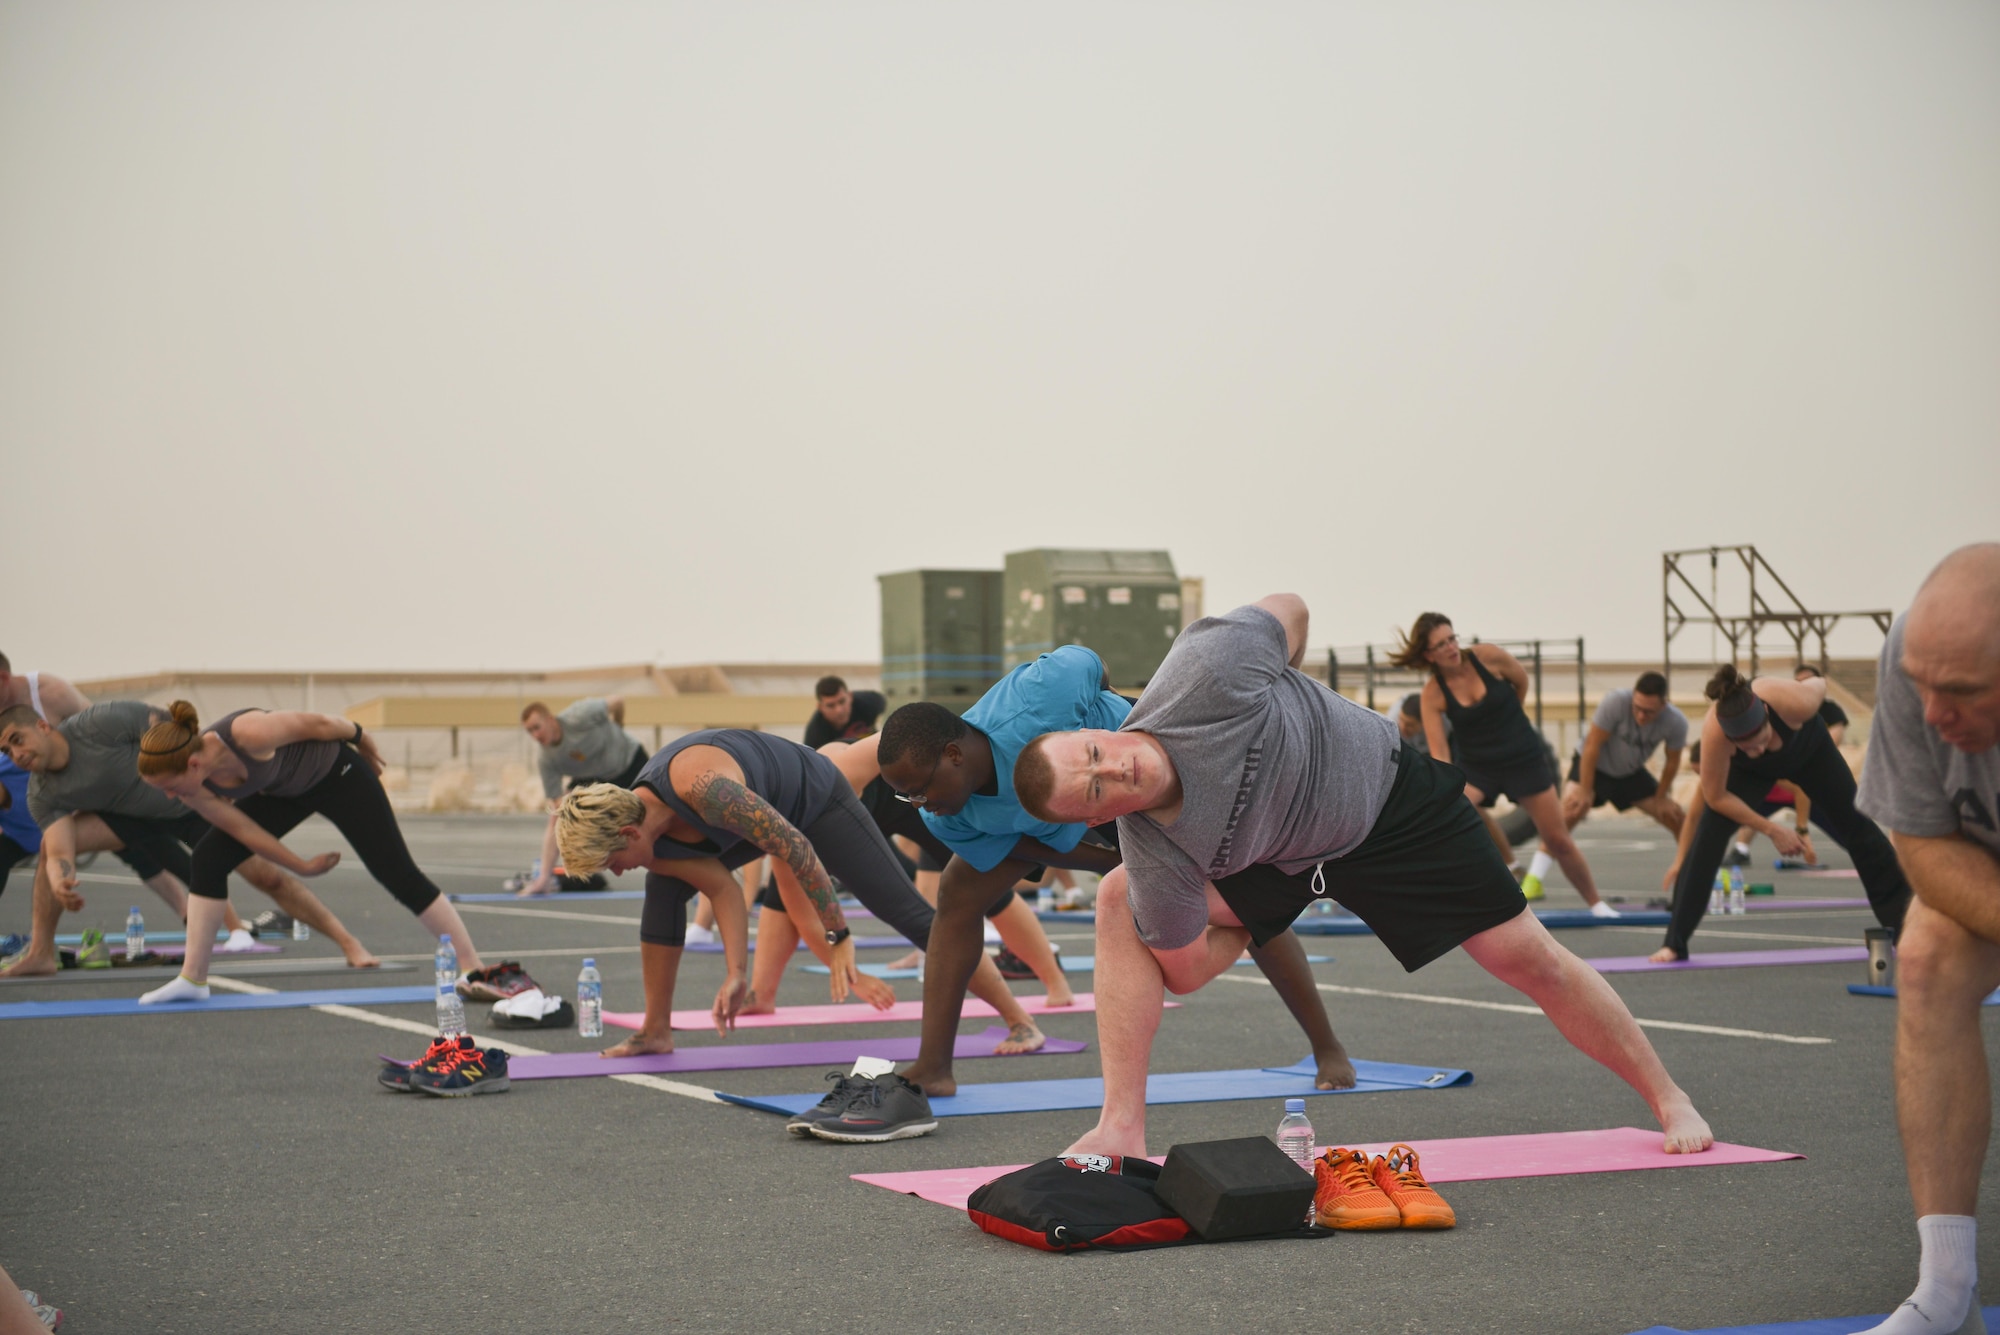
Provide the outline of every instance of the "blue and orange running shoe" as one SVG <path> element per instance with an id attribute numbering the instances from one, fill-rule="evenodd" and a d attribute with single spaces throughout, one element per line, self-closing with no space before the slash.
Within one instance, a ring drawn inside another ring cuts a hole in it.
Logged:
<path id="1" fill-rule="evenodd" d="M 416 1069 L 433 1065 L 457 1048 L 460 1040 L 440 1035 L 432 1041 L 424 1056 L 411 1063 L 385 1057 L 381 1058 L 383 1065 L 378 1075 L 378 1082 L 387 1088 L 397 1092 L 411 1092 L 409 1077 Z M 468 1036 L 463 1041 L 467 1043 L 471 1041 Z"/>
<path id="2" fill-rule="evenodd" d="M 504 1091 L 510 1087 L 507 1052 L 497 1047 L 483 1050 L 476 1047 L 468 1036 L 460 1039 L 459 1046 L 434 1063 L 414 1068 L 409 1075 L 410 1090 L 441 1097 L 462 1097 Z"/>

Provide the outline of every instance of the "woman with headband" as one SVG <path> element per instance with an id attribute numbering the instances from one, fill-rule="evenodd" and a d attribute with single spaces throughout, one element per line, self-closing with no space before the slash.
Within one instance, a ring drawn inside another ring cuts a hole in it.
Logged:
<path id="1" fill-rule="evenodd" d="M 1650 958 L 1661 963 L 1688 959 L 1689 940 L 1707 909 L 1707 893 L 1735 830 L 1741 825 L 1768 836 L 1781 855 L 1798 855 L 1805 847 L 1803 832 L 1786 829 L 1769 818 L 1767 797 L 1778 780 L 1788 783 L 1811 801 L 1810 819 L 1851 856 L 1878 921 L 1898 932 L 1912 892 L 1888 839 L 1874 822 L 1855 809 L 1857 782 L 1819 714 L 1826 692 L 1824 679 L 1744 678 L 1733 665 L 1724 664 L 1704 688 L 1712 704 L 1703 723 L 1698 774 L 1705 808 L 1684 841 L 1666 944 Z"/>
<path id="2" fill-rule="evenodd" d="M 371 874 L 436 937 L 450 936 L 465 975 L 458 989 L 471 1000 L 500 1000 L 514 984 L 495 986 L 503 965 L 487 971 L 457 910 L 414 864 L 379 778 L 383 761 L 358 724 L 319 713 L 242 710 L 223 716 L 203 731 L 191 703 L 176 701 L 168 718 L 151 726 L 140 740 L 138 771 L 148 784 L 178 799 L 215 827 L 194 846 L 189 890 L 187 946 L 180 977 L 140 998 L 145 1003 L 206 999 L 209 946 L 221 917 L 228 874 L 255 853 L 303 877 L 319 876 L 338 862 L 337 852 L 301 859 L 280 840 L 310 815 L 323 815 L 341 832 Z M 531 987 L 516 967 L 513 977 Z"/>

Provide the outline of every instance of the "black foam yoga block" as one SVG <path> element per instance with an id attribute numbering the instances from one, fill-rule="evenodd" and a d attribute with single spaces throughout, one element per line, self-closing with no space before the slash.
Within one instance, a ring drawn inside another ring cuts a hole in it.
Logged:
<path id="1" fill-rule="evenodd" d="M 1204 1240 L 1213 1241 L 1302 1230 L 1314 1196 L 1315 1180 L 1266 1137 L 1244 1138 L 1171 1146 L 1155 1191 L 1158 1199 L 1182 1216 Z"/>

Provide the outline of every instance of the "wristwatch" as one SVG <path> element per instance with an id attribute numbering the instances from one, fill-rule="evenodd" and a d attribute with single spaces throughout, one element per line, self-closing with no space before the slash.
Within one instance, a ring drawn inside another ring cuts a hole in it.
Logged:
<path id="1" fill-rule="evenodd" d="M 826 935 L 826 942 L 829 947 L 836 947 L 850 937 L 851 933 L 849 928 L 844 925 L 836 930 L 827 930 Z"/>

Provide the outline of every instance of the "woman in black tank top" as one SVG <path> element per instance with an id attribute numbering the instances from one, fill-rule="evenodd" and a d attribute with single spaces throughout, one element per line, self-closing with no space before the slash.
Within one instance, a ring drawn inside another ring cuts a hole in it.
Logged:
<path id="1" fill-rule="evenodd" d="M 1805 851 L 1805 833 L 1779 826 L 1764 813 L 1771 809 L 1765 800 L 1775 782 L 1784 781 L 1811 800 L 1810 818 L 1852 857 L 1878 921 L 1898 932 L 1912 892 L 1886 835 L 1855 807 L 1857 783 L 1819 714 L 1826 690 L 1825 679 L 1743 678 L 1731 664 L 1722 666 L 1707 685 L 1706 693 L 1713 702 L 1703 723 L 1699 768 L 1704 811 L 1683 824 L 1673 894 L 1673 917 L 1664 946 L 1650 958 L 1660 964 L 1688 958 L 1690 938 L 1706 911 L 1708 892 L 1731 837 L 1740 825 L 1767 835 L 1782 856 Z"/>
<path id="2" fill-rule="evenodd" d="M 1433 674 L 1420 695 L 1420 711 L 1433 757 L 1448 758 L 1466 774 L 1466 795 L 1476 808 L 1500 792 L 1507 795 L 1533 819 L 1543 850 L 1554 859 L 1595 915 L 1607 917 L 1619 916 L 1600 896 L 1589 865 L 1567 829 L 1556 793 L 1557 778 L 1540 735 L 1520 703 L 1528 685 L 1526 672 L 1512 655 L 1499 646 L 1479 644 L 1463 649 L 1451 621 L 1441 613 L 1425 612 L 1417 620 L 1391 663 L 1409 669 L 1427 669 Z M 1448 717 L 1453 730 L 1448 742 L 1443 726 Z"/>

